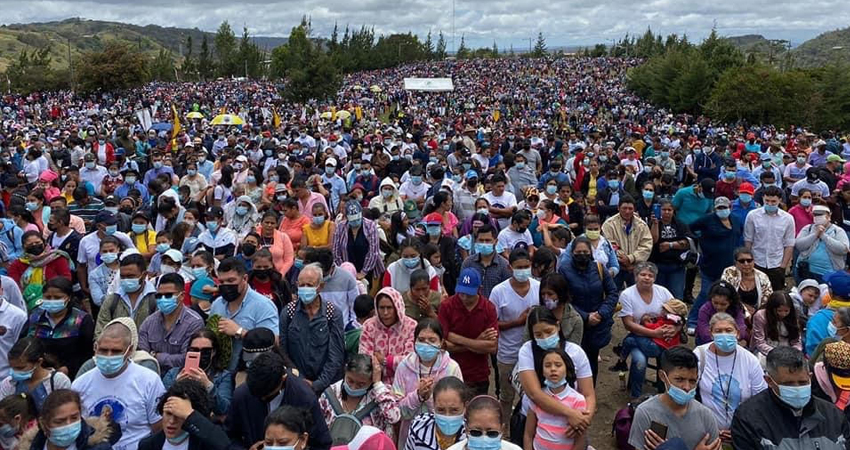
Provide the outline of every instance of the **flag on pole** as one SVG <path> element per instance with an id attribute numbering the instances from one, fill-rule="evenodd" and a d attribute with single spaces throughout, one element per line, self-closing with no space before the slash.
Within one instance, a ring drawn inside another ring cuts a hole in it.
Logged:
<path id="1" fill-rule="evenodd" d="M 272 110 L 273 116 L 273 124 L 274 128 L 279 128 L 281 124 L 281 119 L 276 110 L 273 106 Z"/>
<path id="2" fill-rule="evenodd" d="M 172 134 L 172 141 L 171 143 L 172 151 L 177 151 L 177 143 L 176 138 L 178 134 L 182 131 L 182 128 L 180 122 L 178 113 L 175 105 L 172 104 L 173 121 Z"/>
<path id="3" fill-rule="evenodd" d="M 498 122 L 500 117 L 500 110 L 497 109 L 493 111 L 493 117 L 494 121 Z"/>
<path id="4" fill-rule="evenodd" d="M 336 106 L 332 106 L 331 109 L 331 121 L 335 121 L 336 119 L 336 114 L 337 110 Z"/>
<path id="5" fill-rule="evenodd" d="M 363 112 L 361 107 L 359 106 L 358 105 L 355 109 L 355 116 L 358 121 L 363 119 Z"/>

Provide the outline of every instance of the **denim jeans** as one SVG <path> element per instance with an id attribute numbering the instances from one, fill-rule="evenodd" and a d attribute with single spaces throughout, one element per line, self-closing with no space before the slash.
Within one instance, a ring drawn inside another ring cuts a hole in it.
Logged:
<path id="1" fill-rule="evenodd" d="M 696 327 L 697 325 L 699 310 L 703 304 L 707 301 L 711 285 L 717 280 L 709 278 L 703 271 L 700 271 L 701 287 L 700 291 L 689 312 L 688 321 L 688 327 Z"/>
<path id="2" fill-rule="evenodd" d="M 642 392 L 642 388 L 645 381 L 647 364 L 648 358 L 656 358 L 660 356 L 662 352 L 661 347 L 654 343 L 651 338 L 630 334 L 623 340 L 622 347 L 623 355 L 630 355 L 631 359 L 629 371 L 628 388 L 632 399 L 640 397 Z"/>
<path id="3" fill-rule="evenodd" d="M 655 283 L 666 288 L 670 291 L 674 298 L 679 299 L 683 299 L 685 283 L 685 268 L 684 264 L 657 264 L 658 272 Z"/>

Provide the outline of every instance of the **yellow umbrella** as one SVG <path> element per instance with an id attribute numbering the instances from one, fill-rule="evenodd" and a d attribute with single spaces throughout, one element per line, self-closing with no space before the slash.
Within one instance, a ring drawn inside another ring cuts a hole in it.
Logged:
<path id="1" fill-rule="evenodd" d="M 327 111 L 323 113 L 319 116 L 323 119 L 331 119 L 332 115 L 332 113 L 331 111 Z"/>
<path id="2" fill-rule="evenodd" d="M 212 119 L 210 123 L 212 125 L 223 125 L 227 126 L 234 125 L 241 125 L 245 123 L 239 116 L 232 114 L 221 114 Z"/>
<path id="3" fill-rule="evenodd" d="M 382 92 L 382 88 L 380 86 L 376 85 L 373 85 L 369 88 L 371 92 L 375 93 Z"/>
<path id="4" fill-rule="evenodd" d="M 358 90 L 359 91 L 364 89 L 363 87 L 359 85 L 355 85 L 353 88 L 354 90 Z"/>
<path id="5" fill-rule="evenodd" d="M 187 114 L 186 117 L 190 119 L 203 119 L 204 117 L 205 116 L 201 113 L 196 111 L 194 111 Z"/>
<path id="6" fill-rule="evenodd" d="M 352 114 L 348 111 L 346 110 L 342 110 L 337 112 L 337 117 L 343 120 L 344 120 L 348 119 L 351 115 Z"/>

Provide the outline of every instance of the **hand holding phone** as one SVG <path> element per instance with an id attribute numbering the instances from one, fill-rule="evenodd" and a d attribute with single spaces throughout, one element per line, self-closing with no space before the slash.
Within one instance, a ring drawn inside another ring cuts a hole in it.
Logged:
<path id="1" fill-rule="evenodd" d="M 667 426 L 656 421 L 652 421 L 650 425 L 650 430 L 652 431 L 662 439 L 666 440 L 668 428 Z"/>
<path id="2" fill-rule="evenodd" d="M 184 370 L 188 372 L 192 369 L 199 369 L 200 352 L 187 352 L 184 366 Z"/>

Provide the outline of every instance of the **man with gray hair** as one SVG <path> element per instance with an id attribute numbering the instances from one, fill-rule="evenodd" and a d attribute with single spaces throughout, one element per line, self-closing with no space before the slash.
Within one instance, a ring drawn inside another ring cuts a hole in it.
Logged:
<path id="1" fill-rule="evenodd" d="M 736 450 L 772 449 L 779 448 L 791 450 L 800 449 L 847 449 L 850 442 L 850 425 L 840 410 L 825 400 L 811 396 L 811 383 L 807 363 L 802 352 L 789 346 L 778 346 L 768 353 L 766 367 L 768 388 L 741 404 L 735 412 L 731 425 L 732 443 Z"/>
<path id="2" fill-rule="evenodd" d="M 111 413 L 111 417 L 121 428 L 122 434 L 121 439 L 112 447 L 118 450 L 135 449 L 141 439 L 161 429 L 161 417 L 157 410 L 157 405 L 165 390 L 162 382 L 157 374 L 138 365 L 132 361 L 133 343 L 133 331 L 121 320 L 126 318 L 120 318 L 112 321 L 105 326 L 96 343 L 95 350 L 95 360 L 98 370 L 91 370 L 78 377 L 72 384 L 72 389 L 80 393 L 84 417 L 99 417 L 107 408 Z"/>
<path id="3" fill-rule="evenodd" d="M 342 370 L 345 357 L 344 350 L 344 332 L 341 312 L 321 295 L 324 285 L 322 267 L 317 262 L 305 266 L 298 275 L 298 301 L 291 302 L 283 308 L 280 317 L 280 348 L 287 366 L 297 368 L 303 377 L 316 393 L 320 393 L 342 377 Z"/>

